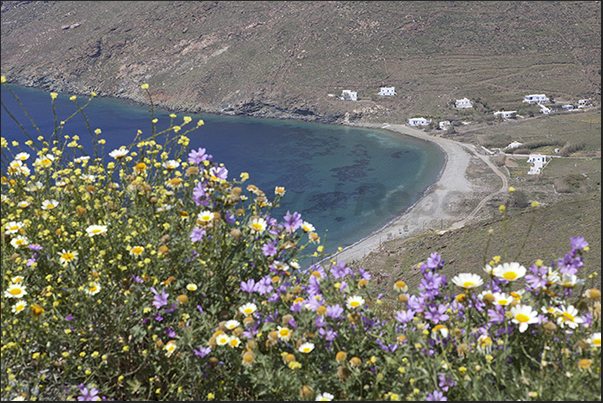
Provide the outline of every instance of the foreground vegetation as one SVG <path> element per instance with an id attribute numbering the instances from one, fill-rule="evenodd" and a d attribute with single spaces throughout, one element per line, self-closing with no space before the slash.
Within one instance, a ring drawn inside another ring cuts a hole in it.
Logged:
<path id="1" fill-rule="evenodd" d="M 270 209 L 282 201 L 287 190 L 277 187 L 270 195 L 250 183 L 248 175 L 235 178 L 204 149 L 189 150 L 187 134 L 202 129 L 203 122 L 172 115 L 169 122 L 158 122 L 151 111 L 150 135 L 143 127 L 136 142 L 105 153 L 101 129 L 89 129 L 95 150 L 83 150 L 76 137 L 63 136 L 62 131 L 69 118 L 58 120 L 53 133 L 31 135 L 23 144 L 2 139 L 2 300 L 2 398 L 29 400 L 453 400 L 601 400 L 601 344 L 600 291 L 593 287 L 596 275 L 584 276 L 590 244 L 581 236 L 570 237 L 564 256 L 545 256 L 531 265 L 494 256 L 479 274 L 464 272 L 446 278 L 442 256 L 428 251 L 417 269 L 423 281 L 411 290 L 402 278 L 392 285 L 397 306 L 391 311 L 372 285 L 372 273 L 362 268 L 353 269 L 340 261 L 304 268 L 298 262 L 303 255 L 320 255 L 324 247 L 312 226 L 295 211 L 275 218 Z M 75 96 L 76 113 L 85 113 Z"/>

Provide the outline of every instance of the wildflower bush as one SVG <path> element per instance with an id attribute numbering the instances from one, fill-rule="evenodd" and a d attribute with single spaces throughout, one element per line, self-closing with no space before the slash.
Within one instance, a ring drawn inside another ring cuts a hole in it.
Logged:
<path id="1" fill-rule="evenodd" d="M 539 260 L 528 268 L 517 262 L 501 262 L 497 256 L 484 267 L 483 274 L 461 273 L 449 280 L 439 273 L 445 262 L 434 252 L 420 266 L 423 279 L 418 290 L 409 290 L 402 278 L 394 284 L 394 299 L 376 295 L 369 271 L 352 269 L 336 259 L 302 268 L 302 257 L 320 256 L 324 246 L 314 227 L 295 212 L 279 217 L 271 214 L 286 192 L 277 186 L 272 197 L 250 183 L 247 173 L 235 178 L 204 149 L 189 149 L 187 133 L 201 129 L 203 122 L 171 115 L 166 129 L 160 131 L 151 107 L 150 135 L 143 137 L 141 130 L 133 143 L 105 153 L 101 130 L 89 128 L 95 149 L 85 151 L 76 138 L 62 135 L 63 126 L 76 114 L 82 114 L 94 95 L 82 107 L 74 96 L 75 113 L 63 121 L 56 120 L 54 133 L 32 135 L 20 124 L 26 139 L 23 144 L 2 139 L 2 202 L 1 206 L 2 278 L 2 399 L 34 400 L 592 400 L 601 398 L 600 359 L 600 291 L 579 277 L 589 245 L 583 238 L 571 238 L 571 252 L 547 265 Z"/>

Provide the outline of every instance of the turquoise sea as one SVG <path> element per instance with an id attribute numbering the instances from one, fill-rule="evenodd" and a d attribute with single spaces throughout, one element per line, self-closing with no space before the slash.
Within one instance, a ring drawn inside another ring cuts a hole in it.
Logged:
<path id="1" fill-rule="evenodd" d="M 321 238 L 327 234 L 325 252 L 330 253 L 355 243 L 381 228 L 415 204 L 438 178 L 445 163 L 445 154 L 435 144 L 383 130 L 272 119 L 177 113 L 176 124 L 186 115 L 193 117 L 193 123 L 202 118 L 206 125 L 191 134 L 190 148 L 204 147 L 216 162 L 223 162 L 229 172 L 229 178 L 238 178 L 241 172 L 248 172 L 251 176 L 248 182 L 258 186 L 272 199 L 275 186 L 285 186 L 286 193 L 278 209 L 272 211 L 280 221 L 288 210 L 300 212 L 304 220 L 313 224 Z M 150 108 L 115 99 L 96 97 L 86 111 L 92 130 L 100 128 L 107 143 L 104 149 L 107 153 L 134 140 L 137 130 L 150 134 Z M 52 132 L 54 124 L 49 93 L 36 89 L 11 86 L 41 131 L 48 136 Z M 80 135 L 80 142 L 89 151 L 92 145 L 83 117 L 79 115 L 67 124 L 63 135 Z M 8 140 L 26 141 L 26 137 L 3 108 L 1 114 L 1 135 Z M 7 107 L 31 133 L 36 133 L 19 106 L 6 89 L 2 87 L 2 101 Z M 59 121 L 65 119 L 76 110 L 69 94 L 60 94 L 55 103 Z M 170 119 L 166 110 L 155 110 L 159 129 L 168 127 Z M 77 96 L 78 101 L 82 106 L 88 98 Z"/>

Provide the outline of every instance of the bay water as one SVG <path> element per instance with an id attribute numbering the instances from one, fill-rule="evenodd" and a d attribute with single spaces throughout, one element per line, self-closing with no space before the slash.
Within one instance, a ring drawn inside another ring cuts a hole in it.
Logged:
<path id="1" fill-rule="evenodd" d="M 321 124 L 298 121 L 203 114 L 178 113 L 173 124 L 181 124 L 184 116 L 192 116 L 192 126 L 201 118 L 206 124 L 189 135 L 191 149 L 205 148 L 215 162 L 222 162 L 228 170 L 228 179 L 238 178 L 241 172 L 249 172 L 250 178 L 245 184 L 253 184 L 265 192 L 269 199 L 273 199 L 275 186 L 283 186 L 287 190 L 280 206 L 271 212 L 280 222 L 287 211 L 301 213 L 302 219 L 314 225 L 321 238 L 326 235 L 325 253 L 333 253 L 357 242 L 383 227 L 415 204 L 437 180 L 445 163 L 445 154 L 435 144 L 385 130 Z M 95 98 L 85 110 L 92 130 L 99 128 L 103 131 L 100 137 L 106 139 L 105 152 L 130 144 L 135 138 L 138 129 L 142 130 L 143 136 L 151 134 L 150 107 L 110 98 Z M 54 128 L 50 94 L 40 89 L 11 86 L 42 133 L 48 137 Z M 83 146 L 90 154 L 93 147 L 84 118 L 79 114 L 65 125 L 63 135 L 78 135 Z M 8 109 L 35 138 L 39 135 L 7 89 L 2 87 L 2 100 Z M 27 138 L 3 108 L 1 112 L 1 137 L 23 143 Z M 58 120 L 64 120 L 77 110 L 69 94 L 59 94 L 55 102 Z M 159 130 L 169 127 L 169 111 L 155 110 Z M 80 105 L 85 104 L 87 98 L 78 95 L 77 100 Z"/>

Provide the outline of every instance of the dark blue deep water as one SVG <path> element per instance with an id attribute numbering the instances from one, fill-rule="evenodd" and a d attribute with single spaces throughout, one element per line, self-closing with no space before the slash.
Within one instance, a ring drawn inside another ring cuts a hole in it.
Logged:
<path id="1" fill-rule="evenodd" d="M 272 211 L 280 221 L 287 210 L 300 212 L 304 220 L 313 224 L 321 238 L 328 232 L 325 252 L 330 253 L 359 241 L 385 225 L 417 202 L 437 179 L 445 162 L 445 156 L 439 147 L 431 143 L 383 130 L 367 129 L 282 120 L 178 113 L 174 124 L 180 124 L 184 115 L 193 117 L 192 125 L 202 118 L 206 125 L 189 135 L 191 148 L 204 147 L 216 162 L 223 162 L 229 172 L 229 178 L 238 178 L 241 172 L 248 172 L 251 178 L 245 183 L 259 186 L 272 200 L 275 186 L 284 186 L 287 192 L 278 209 Z M 132 143 L 139 128 L 146 135 L 150 134 L 150 108 L 114 99 L 96 98 L 86 110 L 92 131 L 99 127 L 106 141 L 105 152 Z M 11 86 L 44 135 L 52 133 L 54 124 L 49 93 L 36 89 Z M 63 135 L 79 135 L 81 144 L 91 153 L 92 144 L 83 118 L 79 115 L 66 125 Z M 28 139 L 2 108 L 1 131 L 4 138 L 23 142 Z M 2 101 L 27 129 L 31 133 L 37 134 L 8 90 L 2 87 Z M 59 121 L 64 120 L 76 110 L 68 94 L 60 94 L 55 103 Z M 155 110 L 159 130 L 169 126 L 169 112 Z M 77 96 L 78 101 L 82 106 L 88 98 Z"/>

